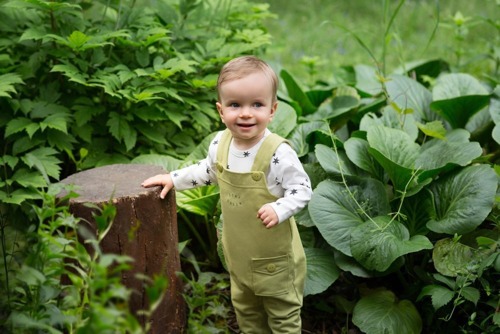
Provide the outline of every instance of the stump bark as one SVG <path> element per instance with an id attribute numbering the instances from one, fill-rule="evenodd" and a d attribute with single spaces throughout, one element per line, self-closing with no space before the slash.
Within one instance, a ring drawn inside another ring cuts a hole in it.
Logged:
<path id="1" fill-rule="evenodd" d="M 101 243 L 102 252 L 131 256 L 134 260 L 133 269 L 122 274 L 122 283 L 134 291 L 130 300 L 131 311 L 137 315 L 137 311 L 147 309 L 148 301 L 141 281 L 134 276 L 137 272 L 153 277 L 156 273 L 168 277 L 168 286 L 163 300 L 150 319 L 150 333 L 184 333 L 186 318 L 185 303 L 182 296 L 183 288 L 181 280 L 176 276 L 176 272 L 181 271 L 178 249 L 178 236 L 175 197 L 175 192 L 171 191 L 164 200 L 159 199 L 160 187 L 146 189 L 141 187 L 141 182 L 147 178 L 165 172 L 161 167 L 148 165 L 126 164 L 116 164 L 92 169 L 74 174 L 60 182 L 74 185 L 79 197 L 70 199 L 69 208 L 72 214 L 89 222 L 91 230 L 95 233 L 96 229 L 92 214 L 96 210 L 88 207 L 88 202 L 100 207 L 111 200 L 117 211 L 112 227 Z M 146 320 L 143 316 L 136 315 L 143 326 Z"/>

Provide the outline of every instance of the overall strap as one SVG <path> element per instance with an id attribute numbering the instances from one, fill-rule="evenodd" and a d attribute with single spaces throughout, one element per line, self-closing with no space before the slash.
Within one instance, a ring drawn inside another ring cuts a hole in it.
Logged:
<path id="1" fill-rule="evenodd" d="M 229 147 L 231 142 L 232 136 L 229 130 L 225 129 L 222 134 L 218 145 L 217 154 L 217 162 L 223 166 L 224 168 L 227 166 L 228 162 L 228 157 Z"/>
<path id="2" fill-rule="evenodd" d="M 283 138 L 276 134 L 270 133 L 265 139 L 258 151 L 254 162 L 252 167 L 252 171 L 261 171 L 266 173 L 268 169 L 274 154 L 279 145 L 287 141 Z"/>

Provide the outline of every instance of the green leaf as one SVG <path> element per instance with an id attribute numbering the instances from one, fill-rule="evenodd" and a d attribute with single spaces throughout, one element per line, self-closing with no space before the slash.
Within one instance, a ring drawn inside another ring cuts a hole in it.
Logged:
<path id="1" fill-rule="evenodd" d="M 453 298 L 455 293 L 451 290 L 445 287 L 438 285 L 428 285 L 423 288 L 421 292 L 417 298 L 417 302 L 421 299 L 426 296 L 431 296 L 432 304 L 435 310 L 437 310 L 450 302 Z"/>
<path id="2" fill-rule="evenodd" d="M 423 122 L 433 121 L 437 119 L 437 115 L 432 112 L 431 111 L 429 106 L 432 101 L 432 96 L 431 92 L 418 82 L 406 76 L 398 75 L 394 75 L 386 83 L 387 92 L 389 96 L 389 100 L 396 104 L 401 110 L 409 109 L 413 110 L 416 120 Z"/>
<path id="3" fill-rule="evenodd" d="M 399 301 L 396 297 L 393 292 L 386 290 L 379 290 L 361 298 L 354 308 L 352 321 L 363 333 L 378 334 L 420 334 L 422 330 L 422 320 L 415 306 L 408 300 L 403 300 Z"/>
<path id="4" fill-rule="evenodd" d="M 210 145 L 214 137 L 216 136 L 217 132 L 213 132 L 203 139 L 202 142 L 197 145 L 197 146 L 184 160 L 185 163 L 190 164 L 206 158 L 208 154 L 209 148 Z"/>
<path id="5" fill-rule="evenodd" d="M 189 212 L 194 213 L 201 216 L 212 215 L 216 212 L 217 206 L 219 199 L 219 191 L 218 187 L 214 186 L 208 186 L 204 187 L 200 187 L 188 190 L 180 191 L 176 193 L 176 200 L 177 204 L 180 208 Z"/>
<path id="6" fill-rule="evenodd" d="M 288 104 L 284 102 L 279 102 L 277 110 L 271 122 L 268 126 L 270 131 L 279 135 L 285 138 L 290 134 L 297 124 L 297 116 L 294 109 Z"/>
<path id="7" fill-rule="evenodd" d="M 182 161 L 169 156 L 156 154 L 146 154 L 138 156 L 131 161 L 131 163 L 138 164 L 148 164 L 163 167 L 166 171 L 170 171 L 178 169 Z"/>
<path id="8" fill-rule="evenodd" d="M 30 168 L 35 167 L 44 177 L 47 183 L 50 183 L 49 176 L 59 180 L 59 174 L 61 169 L 58 165 L 62 162 L 54 156 L 59 153 L 52 148 L 42 147 L 29 152 L 21 158 Z"/>
<path id="9" fill-rule="evenodd" d="M 492 99 L 490 104 L 489 111 L 491 118 L 494 122 L 495 126 L 492 132 L 492 136 L 495 141 L 499 144 L 500 144 L 500 99 L 496 98 Z"/>
<path id="10" fill-rule="evenodd" d="M 323 181 L 316 187 L 308 206 L 309 213 L 314 223 L 323 237 L 331 246 L 345 254 L 351 256 L 351 247 L 350 243 L 351 235 L 354 229 L 365 221 L 367 217 L 361 210 L 358 204 L 362 206 L 367 215 L 372 216 L 386 215 L 390 212 L 390 208 L 386 193 L 385 186 L 380 182 L 373 179 L 363 179 L 356 185 L 350 185 L 348 191 L 343 185 L 330 180 Z"/>
<path id="11" fill-rule="evenodd" d="M 31 189 L 26 188 L 24 189 L 18 189 L 14 191 L 4 198 L 1 200 L 5 203 L 14 204 L 19 205 L 23 203 L 27 200 L 32 199 L 37 200 L 41 199 L 41 196 L 35 190 L 31 190 Z"/>
<path id="12" fill-rule="evenodd" d="M 417 121 L 417 125 L 420 130 L 427 136 L 436 138 L 441 139 L 445 139 L 446 131 L 441 121 L 434 121 L 423 124 L 418 122 Z"/>
<path id="13" fill-rule="evenodd" d="M 462 296 L 467 300 L 471 302 L 475 305 L 477 305 L 478 302 L 480 297 L 480 293 L 478 289 L 473 287 L 464 287 L 461 292 L 462 292 Z"/>
<path id="14" fill-rule="evenodd" d="M 370 146 L 369 151 L 372 156 L 382 165 L 392 181 L 395 191 L 396 196 L 400 196 L 406 191 L 418 189 L 423 186 L 418 184 L 416 178 L 414 177 L 415 163 L 419 153 L 420 147 L 403 131 L 380 126 L 376 126 L 369 129 L 367 133 L 367 139 Z"/>
<path id="15" fill-rule="evenodd" d="M 344 144 L 344 148 L 347 156 L 356 166 L 370 173 L 373 177 L 383 181 L 384 171 L 381 166 L 374 158 L 369 152 L 369 145 L 367 141 L 363 139 L 351 136 Z"/>
<path id="16" fill-rule="evenodd" d="M 390 106 L 386 106 L 380 116 L 377 116 L 375 112 L 370 112 L 364 115 L 361 119 L 359 129 L 364 131 L 368 131 L 371 127 L 378 126 L 382 125 L 391 128 L 401 130 L 407 133 L 414 142 L 418 137 L 419 134 L 417 124 L 415 120 L 414 114 L 409 114 L 402 117 L 398 114 L 396 110 Z"/>
<path id="17" fill-rule="evenodd" d="M 339 175 L 343 174 L 345 175 L 356 176 L 358 173 L 354 165 L 350 161 L 347 157 L 345 153 L 341 151 L 336 154 L 335 151 L 331 148 L 321 144 L 315 145 L 315 155 L 323 169 L 328 173 L 336 174 Z"/>
<path id="18" fill-rule="evenodd" d="M 284 82 L 287 89 L 288 94 L 291 99 L 299 104 L 302 110 L 302 115 L 298 116 L 305 116 L 314 113 L 317 109 L 311 102 L 308 97 L 303 91 L 292 76 L 285 70 L 280 71 L 280 75 Z"/>
<path id="19" fill-rule="evenodd" d="M 51 72 L 62 72 L 69 80 L 83 85 L 87 85 L 87 82 L 88 76 L 86 73 L 82 73 L 78 68 L 73 65 L 69 64 L 64 65 L 62 64 L 57 64 L 59 65 L 54 65 L 51 70 Z"/>
<path id="20" fill-rule="evenodd" d="M 419 177 L 419 179 L 423 179 L 433 177 L 439 173 L 449 170 L 457 166 L 466 166 L 474 160 L 482 155 L 483 151 L 479 143 L 459 140 L 455 141 L 451 132 L 445 140 L 434 139 L 421 148 L 421 153 L 415 163 L 416 168 L 424 170 Z M 451 131 L 453 132 L 466 131 L 461 129 Z"/>
<path id="21" fill-rule="evenodd" d="M 431 103 L 431 108 L 437 111 L 442 117 L 448 121 L 453 128 L 464 128 L 470 118 L 489 103 L 490 97 L 488 92 L 484 86 L 476 79 L 469 74 L 457 73 L 443 75 L 439 78 L 433 89 L 433 96 L 434 102 Z"/>
<path id="22" fill-rule="evenodd" d="M 184 72 L 185 74 L 189 74 L 195 72 L 196 72 L 196 70 L 195 66 L 199 64 L 196 61 L 192 60 L 177 58 L 171 58 L 163 65 L 168 68 L 174 73 L 180 72 Z"/>
<path id="23" fill-rule="evenodd" d="M 19 184 L 24 187 L 28 187 L 41 188 L 47 186 L 47 184 L 45 180 L 42 175 L 39 174 L 41 173 L 30 172 L 26 169 L 23 168 L 16 171 L 12 177 L 13 180 Z"/>
<path id="24" fill-rule="evenodd" d="M 8 73 L 6 74 L 0 75 L 0 97 L 4 97 L 11 98 L 11 93 L 16 93 L 15 84 L 24 84 L 23 80 L 22 80 L 21 76 L 16 73 Z"/>
<path id="25" fill-rule="evenodd" d="M 137 133 L 130 125 L 126 117 L 114 112 L 109 113 L 109 118 L 106 124 L 109 128 L 109 130 L 113 137 L 120 141 L 125 143 L 127 150 L 131 150 L 135 146 Z"/>
<path id="26" fill-rule="evenodd" d="M 349 272 L 353 275 L 358 277 L 369 278 L 374 276 L 373 274 L 374 272 L 368 270 L 360 264 L 352 257 L 346 255 L 338 251 L 335 251 L 335 262 L 340 269 L 344 271 Z"/>
<path id="27" fill-rule="evenodd" d="M 354 229 L 351 234 L 351 249 L 353 257 L 367 269 L 381 272 L 386 270 L 398 257 L 425 249 L 432 249 L 432 244 L 426 237 L 419 235 L 413 236 L 410 240 L 408 230 L 404 225 L 397 221 L 393 220 L 387 216 L 378 216 L 361 224 Z"/>
<path id="28" fill-rule="evenodd" d="M 447 238 L 437 241 L 432 254 L 434 266 L 438 272 L 446 276 L 453 277 L 460 275 L 467 275 L 476 269 L 470 267 L 476 265 L 488 257 L 494 250 L 487 249 L 476 249 L 454 240 L 451 238 Z"/>
<path id="29" fill-rule="evenodd" d="M 314 132 L 320 130 L 329 131 L 327 123 L 322 121 L 314 121 L 300 124 L 293 130 L 292 134 L 288 138 L 292 146 L 297 153 L 299 157 L 305 156 L 309 151 L 308 136 Z"/>
<path id="30" fill-rule="evenodd" d="M 67 125 L 70 115 L 65 113 L 56 113 L 47 117 L 41 122 L 40 123 L 40 127 L 42 131 L 44 131 L 46 127 L 52 128 L 53 129 L 58 130 L 66 134 L 68 133 L 67 130 Z"/>
<path id="31" fill-rule="evenodd" d="M 356 88 L 364 93 L 369 95 L 374 96 L 378 95 L 383 92 L 383 88 L 381 82 L 377 78 L 377 68 L 365 65 L 357 65 L 354 67 L 356 78 Z"/>
<path id="32" fill-rule="evenodd" d="M 462 169 L 457 173 L 450 174 L 443 177 L 432 183 L 429 187 L 430 192 L 432 195 L 432 200 L 428 209 L 432 219 L 427 223 L 427 227 L 431 230 L 438 233 L 444 233 L 452 235 L 456 234 L 463 234 L 473 230 L 482 223 L 492 209 L 497 189 L 498 178 L 493 169 L 486 165 L 477 165 Z"/>
<path id="33" fill-rule="evenodd" d="M 335 263 L 334 259 L 333 252 L 327 250 L 315 248 L 305 248 L 307 268 L 307 273 L 305 283 L 304 295 L 307 296 L 324 292 L 327 288 L 337 280 L 340 274 L 340 270 Z"/>
<path id="34" fill-rule="evenodd" d="M 20 132 L 25 130 L 27 126 L 33 123 L 30 118 L 21 117 L 19 118 L 15 118 L 8 122 L 5 130 L 5 134 L 4 137 L 6 138 L 13 134 Z"/>
<path id="35" fill-rule="evenodd" d="M 158 143 L 164 145 L 168 145 L 168 143 L 165 137 L 165 132 L 160 130 L 160 127 L 142 123 L 135 124 L 135 126 L 138 130 L 139 130 L 140 134 L 144 135 L 146 138 L 153 142 Z"/>

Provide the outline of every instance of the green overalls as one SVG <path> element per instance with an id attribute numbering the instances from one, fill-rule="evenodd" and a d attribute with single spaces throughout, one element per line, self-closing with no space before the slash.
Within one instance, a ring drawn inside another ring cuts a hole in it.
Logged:
<path id="1" fill-rule="evenodd" d="M 266 172 L 269 167 L 273 154 L 284 139 L 272 133 L 266 137 L 256 156 L 251 173 L 237 173 L 227 169 L 228 153 L 232 135 L 227 129 L 220 139 L 217 155 L 217 176 L 220 189 L 223 221 L 222 243 L 227 266 L 230 274 L 232 301 L 241 331 L 246 334 L 285 333 L 301 333 L 300 311 L 302 304 L 304 283 L 306 271 L 305 255 L 295 221 L 291 218 L 269 229 L 266 228 L 257 216 L 257 211 L 266 203 L 274 202 L 277 198 L 269 192 L 266 180 Z"/>

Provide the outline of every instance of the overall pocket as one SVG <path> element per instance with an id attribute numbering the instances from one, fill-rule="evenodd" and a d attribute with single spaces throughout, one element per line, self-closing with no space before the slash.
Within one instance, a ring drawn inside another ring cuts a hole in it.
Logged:
<path id="1" fill-rule="evenodd" d="M 288 255 L 284 255 L 280 256 L 267 258 L 258 258 L 252 259 L 252 277 L 254 292 L 258 296 L 274 296 L 287 293 L 291 286 L 291 281 Z"/>

